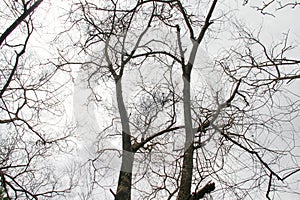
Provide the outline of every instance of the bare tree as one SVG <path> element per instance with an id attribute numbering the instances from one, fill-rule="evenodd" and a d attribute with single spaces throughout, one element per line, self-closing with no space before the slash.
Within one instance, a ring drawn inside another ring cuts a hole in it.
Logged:
<path id="1" fill-rule="evenodd" d="M 277 44 L 268 48 L 253 32 L 229 19 L 223 4 L 216 0 L 205 2 L 185 2 L 176 0 L 164 1 L 156 0 L 129 2 L 112 1 L 102 3 L 83 1 L 73 5 L 70 16 L 71 24 L 81 35 L 75 44 L 90 60 L 82 62 L 89 75 L 88 82 L 97 84 L 114 82 L 116 103 L 119 116 L 112 120 L 112 125 L 100 134 L 108 138 L 116 138 L 122 141 L 121 150 L 116 150 L 122 157 L 116 192 L 110 189 L 115 199 L 131 199 L 131 193 L 142 195 L 141 199 L 165 198 L 170 199 L 199 199 L 211 196 L 222 199 L 232 198 L 241 199 L 256 197 L 263 190 L 268 199 L 285 186 L 277 183 L 274 179 L 284 182 L 300 170 L 297 161 L 286 165 L 280 164 L 286 159 L 297 159 L 295 150 L 298 136 L 293 126 L 299 119 L 299 102 L 297 94 L 286 93 L 288 86 L 283 86 L 284 81 L 298 79 L 299 60 L 289 58 L 288 53 L 292 49 L 286 37 Z M 199 63 L 199 47 L 212 40 L 208 36 L 223 37 L 217 30 L 220 24 L 233 32 L 234 42 L 210 63 Z M 221 89 L 214 85 L 196 83 L 195 77 L 210 66 L 215 72 L 221 71 L 222 76 L 215 78 L 225 86 Z M 134 70 L 138 71 L 141 78 L 132 85 L 135 91 L 134 98 L 124 92 L 124 78 Z M 172 141 L 179 132 L 184 134 L 184 147 L 178 152 L 169 152 Z M 153 69 L 158 66 L 158 76 L 165 75 L 155 83 L 148 83 L 145 74 L 147 68 Z M 98 169 L 96 164 L 108 149 L 99 149 L 99 154 L 92 161 L 96 177 Z M 182 76 L 181 85 L 177 87 L 173 80 L 174 72 L 179 70 Z M 96 101 L 102 94 L 93 89 Z M 142 170 L 142 159 L 147 163 L 146 170 Z M 97 184 L 99 179 L 95 178 L 93 184 Z M 64 59 L 67 63 L 72 64 L 71 60 Z M 133 101 L 127 103 L 128 98 Z M 105 135 L 105 131 L 111 132 Z"/>
<path id="2" fill-rule="evenodd" d="M 0 73 L 0 83 L 1 87 L 0 96 L 1 100 L 0 105 L 0 124 L 1 128 L 0 145 L 0 172 L 1 194 L 5 199 L 37 199 L 41 197 L 45 198 L 50 197 L 67 192 L 70 188 L 62 185 L 53 172 L 55 167 L 50 164 L 49 156 L 52 150 L 53 155 L 60 150 L 60 141 L 63 141 L 67 136 L 67 132 L 63 133 L 63 129 L 59 135 L 54 128 L 49 128 L 52 123 L 57 123 L 57 117 L 63 118 L 64 112 L 61 100 L 60 89 L 63 83 L 54 83 L 53 76 L 59 71 L 56 67 L 49 65 L 42 65 L 38 63 L 38 59 L 24 52 L 31 52 L 29 41 L 35 29 L 33 18 L 36 9 L 39 7 L 43 0 L 13 1 L 1 1 L 0 19 L 3 32 L 0 37 L 0 62 L 1 68 Z M 47 66 L 46 70 L 41 69 Z"/>

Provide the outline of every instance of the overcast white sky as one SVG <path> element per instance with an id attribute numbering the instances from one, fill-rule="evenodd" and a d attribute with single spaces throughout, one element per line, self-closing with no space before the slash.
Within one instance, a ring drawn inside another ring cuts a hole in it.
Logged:
<path id="1" fill-rule="evenodd" d="M 229 0 L 228 2 L 233 2 L 230 7 L 237 9 L 237 14 L 246 25 L 254 30 L 260 28 L 262 25 L 261 38 L 270 43 L 282 38 L 282 32 L 286 32 L 289 31 L 290 37 L 290 41 L 296 44 L 299 44 L 300 38 L 300 28 L 299 24 L 300 14 L 299 9 L 291 9 L 287 8 L 277 12 L 275 17 L 269 16 L 263 16 L 254 9 L 247 6 L 242 7 L 234 2 Z M 52 45 L 52 41 L 56 35 L 58 33 L 63 30 L 64 26 L 61 16 L 65 11 L 68 11 L 69 1 L 57 0 L 51 0 L 51 3 L 43 2 L 40 9 L 38 9 L 34 16 L 42 26 L 42 28 L 38 28 L 31 42 L 38 57 L 45 58 L 52 57 L 52 54 L 56 54 L 56 48 Z M 89 149 L 92 142 L 97 136 L 95 131 L 93 135 L 89 130 L 93 131 L 93 129 L 99 129 L 99 124 L 95 124 L 102 116 L 99 117 L 99 113 L 92 113 L 98 109 L 90 109 L 89 112 L 83 113 L 89 110 L 84 107 L 85 98 L 88 96 L 88 91 L 81 90 L 80 87 L 74 89 L 79 92 L 74 94 L 74 97 L 70 97 L 69 104 L 71 109 L 75 108 L 74 112 L 69 112 L 80 114 L 74 117 L 80 120 L 78 117 L 84 118 L 88 122 L 81 128 L 86 130 L 86 135 L 80 134 L 82 148 L 89 153 L 96 150 L 94 149 Z M 202 46 L 202 50 L 207 52 L 208 57 L 213 57 L 218 54 L 219 49 L 218 45 L 224 46 L 232 44 L 228 41 L 216 40 L 214 45 L 213 43 L 211 47 Z M 295 81 L 293 85 L 295 93 L 300 94 L 299 81 Z M 299 58 L 300 52 L 296 51 L 291 55 Z M 255 5 L 255 1 L 250 1 L 250 5 Z M 297 128 L 300 132 L 300 121 Z M 76 66 L 74 71 L 78 71 L 78 66 Z M 63 47 L 64 43 L 58 44 Z M 49 49 L 52 52 L 49 54 Z M 84 154 L 86 153 L 78 151 Z"/>
<path id="2" fill-rule="evenodd" d="M 263 16 L 248 5 L 243 7 L 232 1 L 228 2 L 232 2 L 231 7 L 238 10 L 234 11 L 246 26 L 255 30 L 256 30 L 262 27 L 261 32 L 261 37 L 267 44 L 282 38 L 282 33 L 289 31 L 290 41 L 296 44 L 300 42 L 300 26 L 296 25 L 300 17 L 299 9 L 286 9 L 276 12 L 276 16 Z M 81 118 L 85 118 L 87 122 L 80 130 L 81 141 L 80 142 L 84 150 L 92 155 L 95 150 L 90 148 L 93 138 L 97 138 L 97 134 L 91 134 L 91 130 L 99 128 L 103 122 L 96 125 L 94 121 L 101 120 L 102 114 L 92 112 L 99 111 L 90 107 L 89 111 L 93 113 L 83 113 L 88 110 L 83 106 L 82 108 L 77 108 L 86 101 L 82 98 L 88 97 L 88 91 L 79 90 L 75 88 L 79 92 L 74 95 L 74 108 L 79 109 L 74 111 L 80 114 Z M 43 32 L 37 33 L 39 35 L 36 41 L 40 41 L 36 46 L 43 49 L 45 53 L 53 47 L 46 46 L 49 44 L 43 45 L 39 47 L 40 42 L 46 41 L 50 42 L 53 37 L 61 30 L 60 28 L 63 23 L 59 17 L 61 16 L 60 9 L 67 9 L 68 4 L 58 0 L 54 1 L 51 1 L 51 7 L 49 8 L 47 3 L 43 4 L 43 8 L 35 15 L 38 16 L 41 11 L 43 16 L 47 10 L 47 14 L 43 19 L 43 25 L 50 29 L 44 29 Z M 221 46 L 231 45 L 231 41 L 225 40 L 216 40 L 215 43 L 210 46 L 203 46 L 201 51 L 207 51 L 207 56 L 213 57 L 218 54 Z M 293 83 L 295 92 L 300 94 L 299 81 Z M 300 52 L 297 51 L 293 52 L 293 56 L 298 57 Z M 297 128 L 300 132 L 300 121 Z M 250 4 L 255 5 L 255 1 L 251 1 Z M 83 134 L 82 130 L 85 130 L 86 136 Z M 114 166 L 118 169 L 118 163 Z M 86 153 L 82 152 L 81 156 Z M 292 197 L 284 197 L 287 199 Z M 76 120 L 79 120 L 78 115 Z M 39 51 L 43 54 L 43 51 Z M 111 145 L 115 147 L 115 144 Z M 211 78 L 210 74 L 209 78 Z"/>

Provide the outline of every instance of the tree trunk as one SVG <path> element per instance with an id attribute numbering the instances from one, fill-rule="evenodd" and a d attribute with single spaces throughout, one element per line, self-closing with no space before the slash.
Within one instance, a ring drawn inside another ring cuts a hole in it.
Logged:
<path id="1" fill-rule="evenodd" d="M 118 200 L 131 200 L 132 173 L 134 158 L 134 153 L 132 149 L 131 140 L 130 141 L 131 134 L 130 130 L 129 119 L 125 105 L 122 93 L 122 87 L 121 78 L 119 78 L 116 82 L 116 91 L 118 107 L 121 120 L 122 128 L 122 162 L 120 172 L 117 189 L 117 194 L 116 192 L 115 199 Z"/>
<path id="2" fill-rule="evenodd" d="M 194 134 L 192 126 L 191 108 L 190 91 L 190 72 L 184 72 L 183 75 L 184 86 L 183 90 L 184 108 L 185 131 L 185 137 L 186 135 L 185 142 L 185 150 L 183 158 L 183 164 L 181 174 L 180 188 L 179 189 L 178 200 L 184 200 L 189 198 L 191 193 L 191 186 L 193 171 L 193 150 Z"/>
<path id="3" fill-rule="evenodd" d="M 183 64 L 182 68 L 183 74 L 183 80 L 184 84 L 183 91 L 184 109 L 185 131 L 186 137 L 185 146 L 185 150 L 183 158 L 183 163 L 181 175 L 181 179 L 179 191 L 177 200 L 185 200 L 190 199 L 191 195 L 191 187 L 193 172 L 193 157 L 194 145 L 193 147 L 194 139 L 195 134 L 192 127 L 191 106 L 190 89 L 190 85 L 191 73 L 199 46 L 204 37 L 205 34 L 208 28 L 212 23 L 210 19 L 215 8 L 217 1 L 218 0 L 214 0 L 210 8 L 206 18 L 203 26 L 196 40 L 192 38 L 193 45 L 187 65 Z"/>
<path id="4" fill-rule="evenodd" d="M 130 200 L 131 198 L 132 177 L 132 171 L 134 159 L 134 154 L 131 152 L 130 152 L 123 150 L 122 161 L 118 183 L 117 192 L 115 196 L 115 200 Z"/>

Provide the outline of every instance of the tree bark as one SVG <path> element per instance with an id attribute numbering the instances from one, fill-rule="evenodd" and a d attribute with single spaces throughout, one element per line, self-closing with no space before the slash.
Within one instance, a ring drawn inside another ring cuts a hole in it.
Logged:
<path id="1" fill-rule="evenodd" d="M 120 78 L 116 80 L 116 91 L 118 107 L 121 120 L 122 128 L 122 160 L 119 178 L 118 182 L 117 191 L 115 197 L 116 200 L 131 200 L 132 173 L 134 158 L 134 153 L 132 149 L 131 138 L 130 140 L 131 135 L 129 121 L 129 119 L 125 105 L 122 93 L 122 85 L 121 78 Z"/>
<path id="2" fill-rule="evenodd" d="M 131 198 L 132 177 L 132 173 L 134 158 L 134 153 L 123 150 L 122 158 L 122 162 L 120 171 L 117 189 L 117 192 L 115 196 L 115 200 L 130 200 Z"/>
<path id="3" fill-rule="evenodd" d="M 185 140 L 185 150 L 183 158 L 183 163 L 181 175 L 181 179 L 179 191 L 177 200 L 187 199 L 190 197 L 191 191 L 191 186 L 193 171 L 193 155 L 194 147 L 193 149 L 194 135 L 194 131 L 192 127 L 191 107 L 190 92 L 190 69 L 188 72 L 184 72 L 183 75 L 183 80 L 184 84 L 183 88 L 184 110 L 185 132 L 186 135 Z"/>

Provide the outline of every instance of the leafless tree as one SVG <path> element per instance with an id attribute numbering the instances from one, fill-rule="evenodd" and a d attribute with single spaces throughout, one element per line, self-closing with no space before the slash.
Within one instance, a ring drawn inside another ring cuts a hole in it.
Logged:
<path id="1" fill-rule="evenodd" d="M 117 1 L 95 2 L 85 0 L 73 5 L 69 17 L 71 24 L 81 35 L 75 44 L 89 59 L 81 63 L 87 71 L 89 83 L 100 84 L 114 82 L 116 103 L 119 116 L 112 119 L 112 125 L 101 133 L 101 138 L 116 138 L 122 141 L 121 150 L 114 150 L 122 156 L 116 192 L 110 189 L 115 199 L 131 199 L 131 193 L 141 195 L 140 199 L 153 199 L 160 198 L 185 200 L 205 198 L 211 196 L 221 199 L 234 198 L 238 199 L 255 198 L 263 189 L 266 198 L 270 199 L 285 186 L 276 181 L 283 182 L 289 185 L 288 179 L 299 172 L 297 161 L 296 142 L 299 136 L 293 127 L 299 118 L 299 95 L 288 91 L 290 85 L 282 85 L 287 81 L 298 79 L 299 60 L 289 58 L 288 53 L 292 48 L 288 43 L 288 37 L 270 47 L 264 44 L 258 35 L 232 20 L 220 10 L 225 9 L 223 4 L 216 0 L 187 2 L 176 0 Z M 231 32 L 234 42 L 210 63 L 198 63 L 200 45 L 211 44 L 206 41 L 214 41 L 208 37 L 221 37 L 220 31 L 216 30 L 224 25 Z M 220 89 L 217 85 L 199 84 L 192 79 L 209 67 L 223 75 L 217 80 L 225 86 Z M 124 79 L 134 70 L 139 71 L 140 79 L 131 85 L 134 89 L 134 98 L 124 92 Z M 148 68 L 152 69 L 159 68 L 158 77 L 164 76 L 155 83 L 147 83 L 145 74 Z M 170 152 L 172 141 L 183 132 L 184 144 L 182 150 Z M 99 148 L 99 155 L 92 159 L 96 177 L 99 169 L 95 163 L 101 160 L 107 150 Z M 177 86 L 173 80 L 176 69 L 182 75 L 181 86 Z M 92 90 L 96 100 L 101 95 L 101 91 Z M 282 164 L 286 159 L 291 160 L 289 164 Z M 99 183 L 99 178 L 94 178 L 94 184 Z M 289 4 L 278 4 L 283 8 Z M 71 60 L 64 59 L 67 63 L 72 64 Z"/>
<path id="2" fill-rule="evenodd" d="M 59 144 L 68 136 L 61 127 L 61 134 L 58 134 L 54 127 L 49 128 L 52 123 L 55 124 L 58 116 L 62 119 L 64 111 L 61 100 L 60 89 L 62 83 L 54 83 L 53 76 L 57 73 L 58 69 L 50 65 L 42 65 L 38 63 L 38 59 L 31 55 L 30 40 L 34 32 L 35 28 L 33 17 L 36 10 L 44 0 L 23 0 L 19 1 L 5 0 L 0 3 L 1 7 L 0 14 L 1 29 L 0 42 L 0 83 L 1 87 L 0 96 L 0 124 L 1 128 L 0 141 L 0 181 L 2 194 L 3 198 L 10 199 L 37 199 L 51 197 L 68 191 L 69 187 L 61 184 L 53 172 L 55 168 L 51 164 L 49 156 L 61 150 Z"/>

